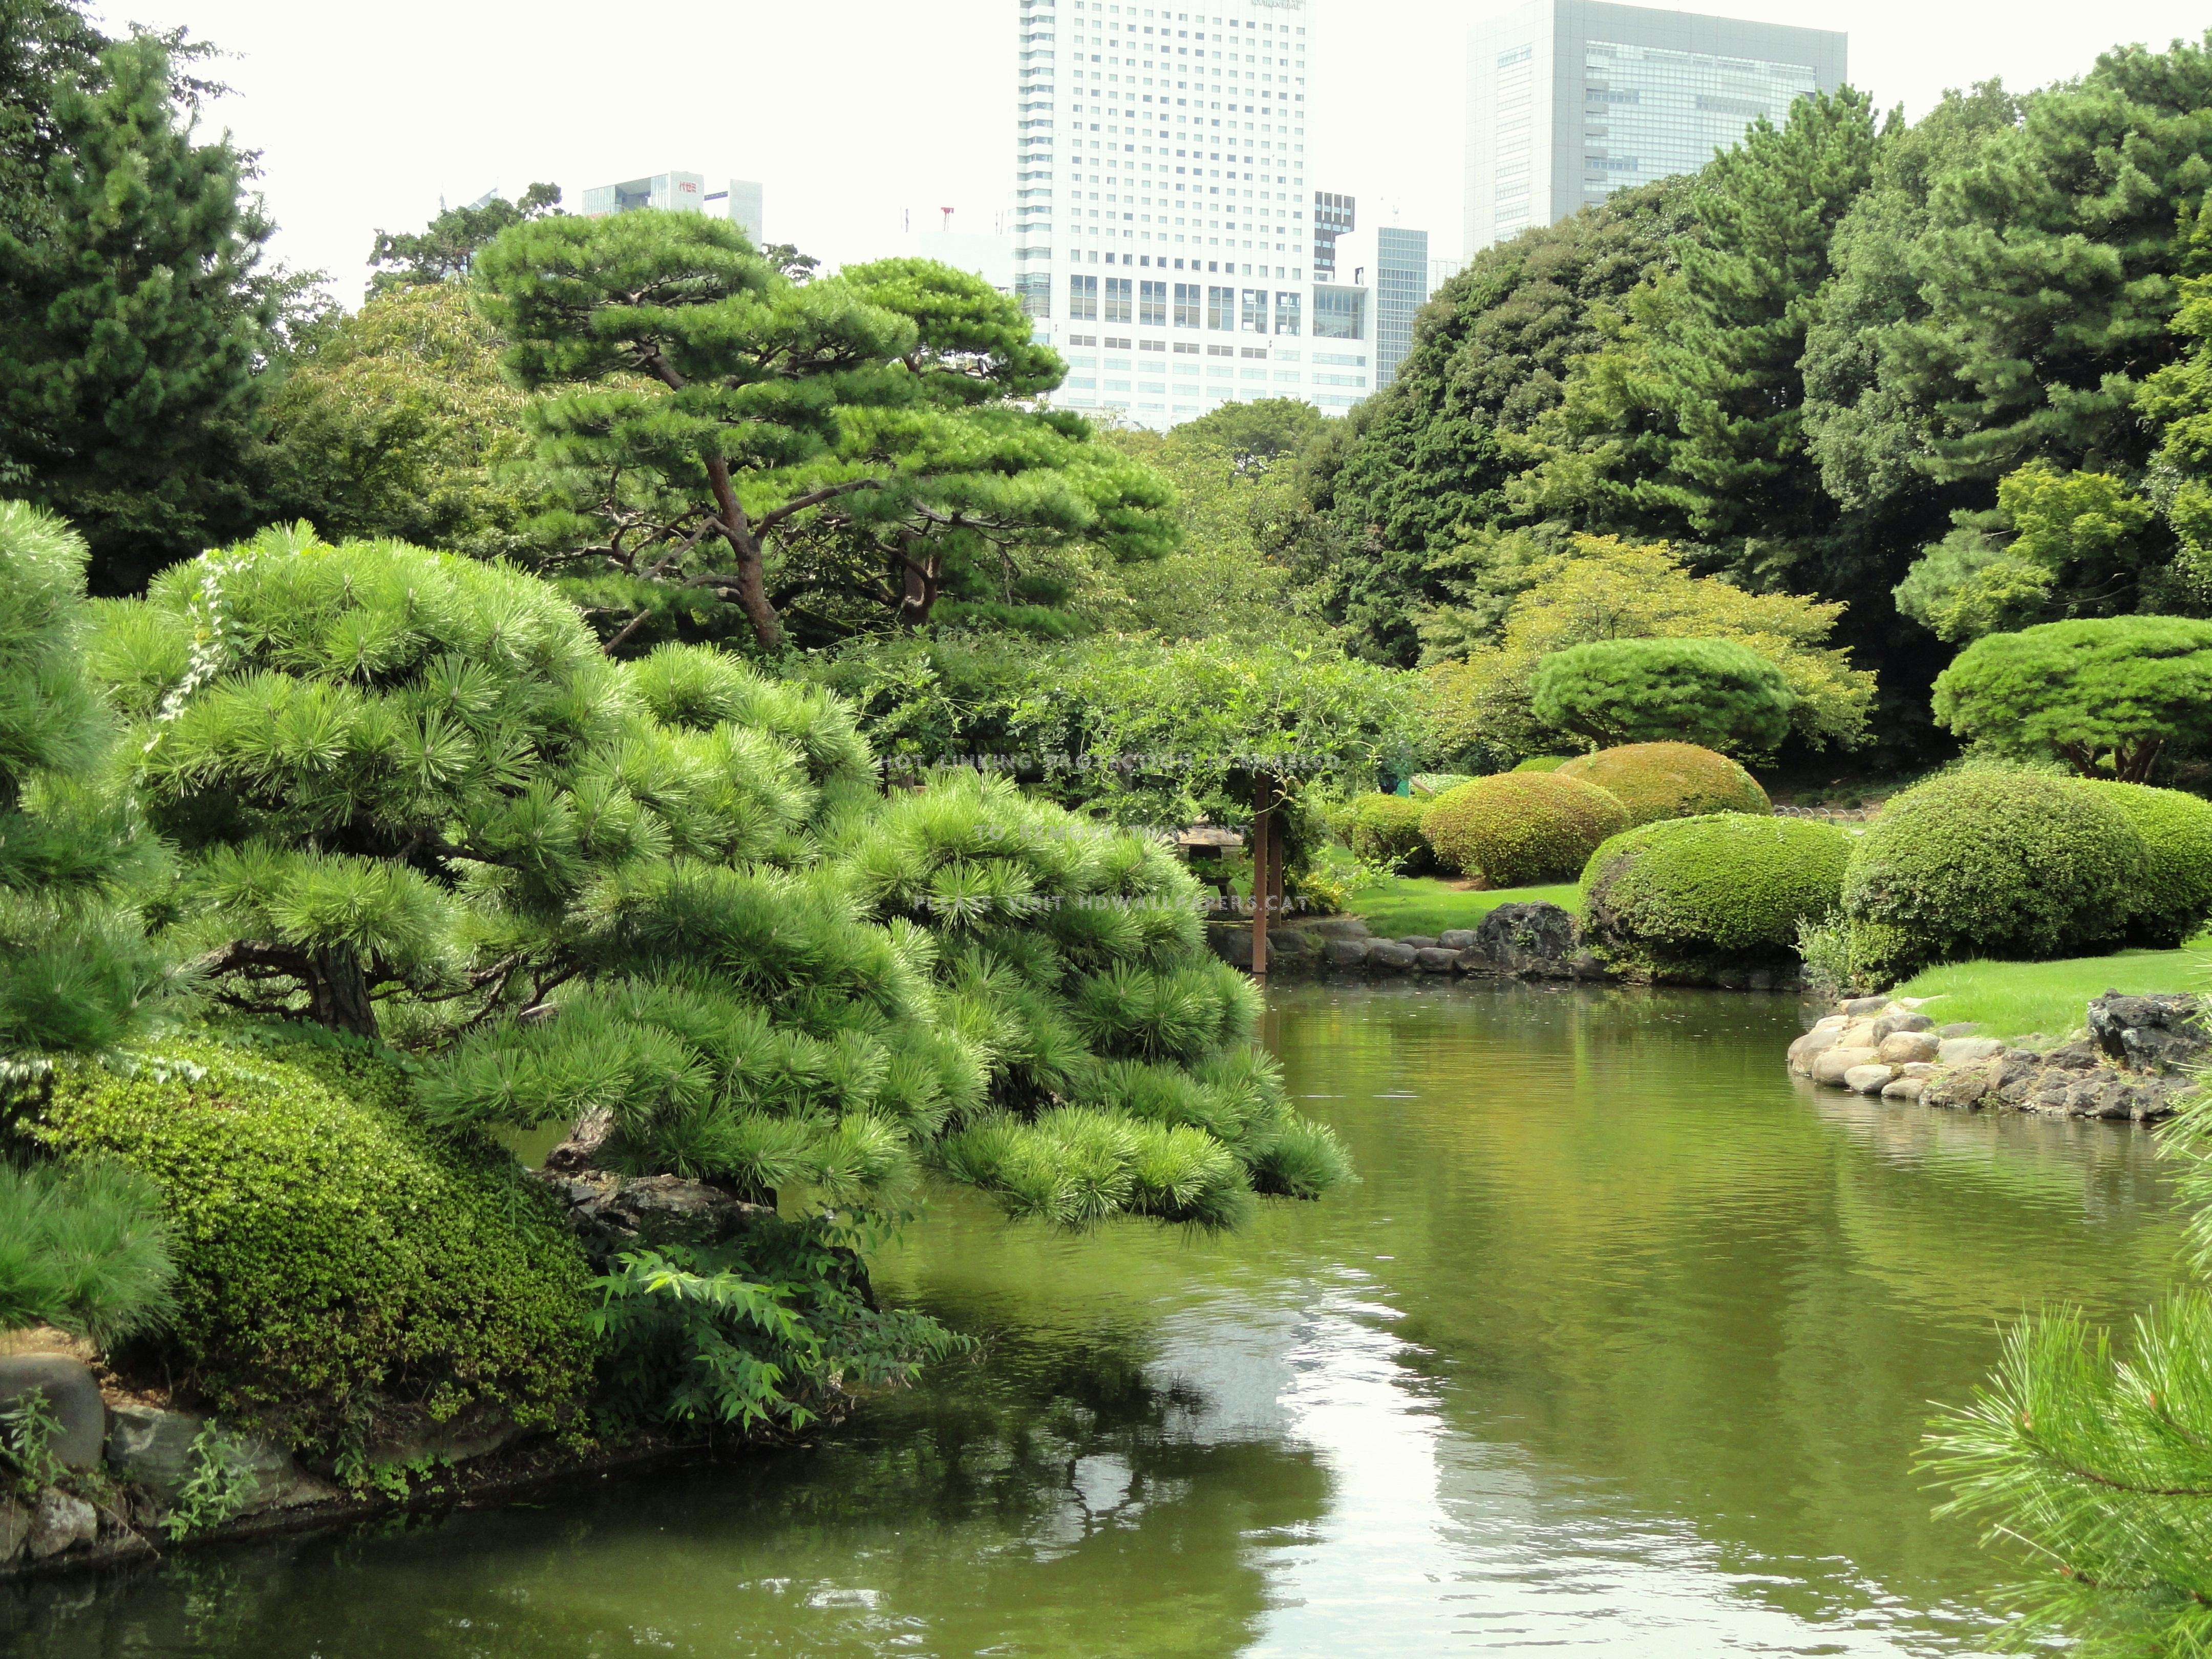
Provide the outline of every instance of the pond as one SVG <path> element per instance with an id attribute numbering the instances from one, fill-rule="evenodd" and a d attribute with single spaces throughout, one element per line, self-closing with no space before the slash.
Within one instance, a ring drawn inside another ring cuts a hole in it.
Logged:
<path id="1" fill-rule="evenodd" d="M 588 1489 L 330 1536 L 223 1546 L 111 1579 L 26 1587 L 0 1596 L 0 1648 L 22 1659 L 183 1654 L 240 1659 L 598 1659 L 598 1656 L 1422 1656 L 1522 1646 L 1624 1655 L 1978 1653 L 1995 1568 L 1964 1524 L 1936 1522 L 1909 1460 L 1932 1402 L 1965 1398 L 2021 1309 L 2064 1300 L 2121 1321 L 2175 1279 L 2176 1215 L 2147 1138 L 2124 1127 L 1924 1111 L 1809 1088 L 1783 1071 L 1796 1004 L 1725 994 L 1404 984 L 1277 987 L 1264 1031 L 1304 1108 L 1344 1135 L 1364 1180 L 1319 1206 L 1273 1206 L 1250 1234 L 1219 1242 L 1127 1226 L 1074 1239 L 1006 1228 L 978 1205 L 947 1197 L 880 1267 L 881 1287 L 980 1337 L 978 1353 L 804 1449 L 591 1480 Z"/>

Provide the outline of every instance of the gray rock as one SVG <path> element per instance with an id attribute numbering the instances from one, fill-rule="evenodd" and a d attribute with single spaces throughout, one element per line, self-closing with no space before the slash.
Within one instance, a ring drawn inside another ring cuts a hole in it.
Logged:
<path id="1" fill-rule="evenodd" d="M 1874 1033 L 1877 1042 L 1894 1033 L 1925 1033 L 1934 1030 L 1935 1022 L 1923 1013 L 1904 1012 L 1886 1012 L 1875 1018 Z"/>
<path id="2" fill-rule="evenodd" d="M 1418 951 L 1439 947 L 1439 939 L 1435 936 L 1413 935 L 1402 937 L 1398 942 L 1410 946 Z"/>
<path id="3" fill-rule="evenodd" d="M 367 1444 L 366 1454 L 372 1462 L 407 1464 L 434 1457 L 455 1464 L 491 1454 L 522 1437 L 524 1432 L 501 1412 L 466 1413 L 442 1424 L 422 1416 L 411 1421 L 387 1421 Z"/>
<path id="4" fill-rule="evenodd" d="M 2086 1071 L 2096 1069 L 2100 1062 L 2100 1050 L 2087 1041 L 2063 1045 L 2051 1050 L 2043 1057 L 2046 1066 L 2069 1071 Z"/>
<path id="5" fill-rule="evenodd" d="M 1875 1030 L 1876 1022 L 1868 1018 L 1851 1021 L 1844 1029 L 1838 1039 L 1838 1046 L 1873 1048 L 1878 1047 L 1879 1040 Z"/>
<path id="6" fill-rule="evenodd" d="M 55 1487 L 47 1487 L 40 1493 L 26 1533 L 25 1547 L 33 1561 L 46 1560 L 76 1545 L 91 1543 L 97 1538 L 98 1514 L 91 1504 Z"/>
<path id="7" fill-rule="evenodd" d="M 1332 937 L 1326 940 L 1323 948 L 1323 957 L 1327 965 L 1334 968 L 1347 968 L 1364 965 L 1369 948 L 1366 940 L 1356 938 Z"/>
<path id="8" fill-rule="evenodd" d="M 118 1478 L 132 1482 L 160 1509 L 172 1508 L 183 1485 L 196 1469 L 193 1447 L 207 1419 L 200 1415 L 125 1403 L 112 1413 L 106 1451 L 109 1469 Z M 242 1470 L 254 1477 L 255 1489 L 246 1507 L 248 1512 L 294 1506 L 339 1496 L 337 1489 L 302 1472 L 289 1455 L 264 1436 L 233 1434 L 230 1449 Z"/>
<path id="9" fill-rule="evenodd" d="M 1576 978 L 1594 975 L 1595 963 L 1582 949 L 1579 930 L 1573 917 L 1559 906 L 1540 902 L 1498 904 L 1482 918 L 1469 951 L 1468 971 L 1528 978 Z"/>
<path id="10" fill-rule="evenodd" d="M 1853 1018 L 1875 1017 L 1879 1015 L 1893 1005 L 1890 998 L 1881 996 L 1845 1000 L 1838 1005 L 1838 1012 Z"/>
<path id="11" fill-rule="evenodd" d="M 1932 1032 L 1924 1030 L 1897 1030 L 1883 1036 L 1878 1046 L 1878 1055 L 1882 1061 L 1894 1065 L 1933 1061 L 1937 1055 L 1941 1043 Z"/>
<path id="12" fill-rule="evenodd" d="M 24 1546 L 30 1527 L 32 1512 L 29 1507 L 11 1497 L 0 1498 L 0 1566 L 13 1560 Z"/>
<path id="13" fill-rule="evenodd" d="M 1413 966 L 1418 954 L 1415 948 L 1395 941 L 1378 939 L 1371 942 L 1368 948 L 1366 960 L 1370 969 L 1395 973 L 1407 971 Z"/>
<path id="14" fill-rule="evenodd" d="M 1885 1085 L 1881 1091 L 1881 1098 L 1912 1103 L 1920 1102 L 1927 1085 L 1926 1079 L 1918 1077 L 1899 1076 Z"/>
<path id="15" fill-rule="evenodd" d="M 1878 1057 L 1875 1050 L 1868 1047 L 1847 1048 L 1838 1046 L 1827 1048 L 1814 1059 L 1810 1075 L 1814 1082 L 1832 1086 L 1847 1086 L 1844 1075 L 1853 1068 L 1875 1063 Z"/>
<path id="16" fill-rule="evenodd" d="M 1416 965 L 1420 971 L 1432 973 L 1450 973 L 1458 964 L 1462 952 L 1439 945 L 1419 948 L 1416 952 Z"/>
<path id="17" fill-rule="evenodd" d="M 1936 1060 L 1946 1066 L 1978 1062 L 2002 1054 L 2006 1046 L 2001 1042 L 1992 1038 L 1963 1036 L 1943 1039 L 1939 1042 Z"/>
<path id="18" fill-rule="evenodd" d="M 1996 1085 L 2002 1062 L 2000 1056 L 1990 1056 L 1972 1062 L 1950 1066 L 1929 1079 L 1920 1099 L 1924 1105 L 1952 1109 L 1976 1109 L 1988 1103 Z"/>
<path id="19" fill-rule="evenodd" d="M 708 1184 L 672 1176 L 628 1177 L 598 1169 L 572 1175 L 547 1169 L 538 1175 L 568 1208 L 569 1224 L 589 1249 L 602 1253 L 642 1245 L 648 1248 L 668 1243 L 705 1247 L 722 1243 L 775 1213 L 767 1206 L 748 1203 Z"/>
<path id="20" fill-rule="evenodd" d="M 1455 951 L 1463 951 L 1474 946 L 1477 941 L 1477 931 L 1471 929 L 1446 929 L 1437 935 L 1437 943 L 1441 946 Z"/>
<path id="21" fill-rule="evenodd" d="M 2207 1032 L 2201 999 L 2185 994 L 2127 995 L 2112 990 L 2092 1000 L 2087 1006 L 2087 1024 L 2090 1038 L 2106 1057 L 2133 1071 L 2165 1074 L 2178 1073 L 2203 1058 L 2212 1039 Z"/>
<path id="22" fill-rule="evenodd" d="M 1886 1064 L 1870 1063 L 1850 1067 L 1843 1073 L 1842 1081 L 1844 1087 L 1862 1094 L 1877 1094 L 1898 1076 L 1895 1067 Z"/>
<path id="23" fill-rule="evenodd" d="M 1899 1067 L 1901 1073 L 1907 1078 L 1925 1079 L 1933 1076 L 1937 1068 L 1930 1062 L 1907 1062 Z"/>
<path id="24" fill-rule="evenodd" d="M 1814 1061 L 1820 1054 L 1835 1047 L 1841 1033 L 1839 1025 L 1837 1029 L 1822 1030 L 1817 1028 L 1796 1040 L 1788 1051 L 1790 1069 L 1797 1074 L 1810 1076 Z"/>
<path id="25" fill-rule="evenodd" d="M 42 1392 L 61 1427 L 50 1449 L 66 1468 L 88 1468 L 99 1463 L 106 1429 L 106 1412 L 100 1388 L 89 1368 L 78 1359 L 58 1354 L 34 1353 L 0 1357 L 0 1411 L 12 1407 L 34 1389 Z"/>
<path id="26" fill-rule="evenodd" d="M 1326 939 L 1364 940 L 1371 936 L 1368 925 L 1363 918 L 1353 916 L 1318 918 L 1304 921 L 1300 925 L 1304 931 Z"/>
<path id="27" fill-rule="evenodd" d="M 1954 1022 L 1939 1026 L 1936 1033 L 1940 1039 L 1948 1040 L 1974 1036 L 1979 1030 L 1979 1024 L 1974 1022 Z"/>

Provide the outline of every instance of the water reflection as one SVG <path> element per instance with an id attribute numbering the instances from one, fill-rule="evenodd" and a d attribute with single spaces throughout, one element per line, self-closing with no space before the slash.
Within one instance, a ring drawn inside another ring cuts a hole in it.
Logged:
<path id="1" fill-rule="evenodd" d="M 982 1353 L 805 1451 L 592 1483 L 594 1490 L 346 1537 L 224 1548 L 107 1583 L 29 1588 L 0 1598 L 0 1646 L 36 1659 L 81 1655 L 593 1656 L 639 1649 L 685 1655 L 1407 1656 L 1527 1645 L 1627 1654 L 1973 1652 L 1989 1566 L 1964 1528 L 1934 1524 L 1906 1461 L 1931 1399 L 1959 1399 L 1988 1364 L 1998 1321 L 2049 1299 L 2124 1318 L 2168 1280 L 2177 1229 L 2145 1139 L 2125 1127 L 1924 1112 L 1794 1085 L 1778 1063 L 1798 1014 L 1788 1003 L 1712 994 L 1421 986 L 1279 989 L 1266 1030 L 1305 1104 L 1346 1135 L 1364 1181 L 1328 1205 L 1273 1209 L 1251 1235 L 1224 1243 L 1124 1228 L 1074 1240 L 1010 1231 L 955 1196 L 884 1266 L 883 1285 L 981 1336 Z"/>

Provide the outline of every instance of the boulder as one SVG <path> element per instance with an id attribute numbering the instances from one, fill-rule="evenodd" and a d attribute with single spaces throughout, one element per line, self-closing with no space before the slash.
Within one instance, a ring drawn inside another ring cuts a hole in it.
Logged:
<path id="1" fill-rule="evenodd" d="M 28 1522 L 23 1547 L 34 1562 L 47 1559 L 78 1544 L 91 1544 L 98 1535 L 98 1514 L 91 1504 L 51 1486 L 40 1492 Z"/>
<path id="2" fill-rule="evenodd" d="M 1475 931 L 1474 943 L 1463 956 L 1463 966 L 1471 972 L 1530 978 L 1601 977 L 1603 971 L 1582 947 L 1578 926 L 1572 916 L 1559 906 L 1538 902 L 1499 904 L 1484 916 Z"/>
<path id="3" fill-rule="evenodd" d="M 1968 1063 L 1951 1066 L 1928 1079 L 1920 1101 L 1927 1106 L 1954 1109 L 1974 1109 L 1987 1103 L 1996 1085 L 2002 1062 L 2001 1057 L 1992 1056 Z"/>
<path id="4" fill-rule="evenodd" d="M 1854 1067 L 1877 1063 L 1877 1052 L 1870 1047 L 1845 1048 L 1839 1045 L 1829 1048 L 1814 1059 L 1810 1075 L 1814 1082 L 1832 1086 L 1845 1086 L 1845 1074 Z"/>
<path id="5" fill-rule="evenodd" d="M 1457 966 L 1462 952 L 1438 945 L 1418 949 L 1416 952 L 1416 966 L 1420 971 L 1432 973 L 1449 973 Z"/>
<path id="6" fill-rule="evenodd" d="M 1893 1006 L 1892 1000 L 1883 995 L 1845 1000 L 1838 1005 L 1838 1012 L 1854 1018 L 1875 1017 Z"/>
<path id="7" fill-rule="evenodd" d="M 112 1414 L 106 1451 L 108 1468 L 118 1478 L 131 1481 L 160 1509 L 169 1509 L 195 1468 L 194 1445 L 207 1421 L 204 1416 L 131 1403 L 117 1406 Z M 295 1506 L 339 1497 L 337 1489 L 303 1472 L 286 1451 L 264 1436 L 234 1433 L 229 1436 L 231 1453 L 243 1472 L 252 1475 L 256 1486 L 245 1507 L 247 1512 Z"/>
<path id="8" fill-rule="evenodd" d="M 1410 946 L 1418 951 L 1439 947 L 1440 941 L 1437 936 L 1413 935 L 1401 938 L 1398 942 Z"/>
<path id="9" fill-rule="evenodd" d="M 1440 946 L 1457 951 L 1463 951 L 1474 946 L 1477 941 L 1477 931 L 1471 929 L 1448 929 L 1441 932 L 1437 937 L 1437 942 Z"/>
<path id="10" fill-rule="evenodd" d="M 1932 1062 L 1938 1054 L 1940 1043 L 1931 1032 L 1922 1030 L 1894 1030 L 1882 1036 L 1877 1048 L 1879 1058 L 1884 1062 L 1895 1065 L 1919 1062 Z"/>
<path id="11" fill-rule="evenodd" d="M 1414 947 L 1393 940 L 1376 939 L 1369 944 L 1366 955 L 1367 965 L 1373 970 L 1393 973 L 1401 973 L 1412 969 L 1418 953 Z"/>
<path id="12" fill-rule="evenodd" d="M 2204 1024 L 2203 1005 L 2199 998 L 2185 994 L 2127 995 L 2113 990 L 2090 1001 L 2087 1018 L 2089 1037 L 2104 1056 L 2131 1070 L 2161 1074 L 2176 1074 L 2203 1059 L 2212 1041 Z"/>
<path id="13" fill-rule="evenodd" d="M 593 1253 L 605 1255 L 619 1249 L 672 1243 L 700 1247 L 720 1244 L 775 1213 L 772 1208 L 744 1201 L 714 1186 L 669 1175 L 631 1178 L 596 1168 L 571 1175 L 551 1168 L 550 1164 L 536 1173 L 567 1207 L 568 1224 Z"/>
<path id="14" fill-rule="evenodd" d="M 13 1497 L 0 1497 L 0 1566 L 11 1562 L 21 1550 L 27 1539 L 31 1522 L 31 1508 Z"/>
<path id="15" fill-rule="evenodd" d="M 433 1458 L 456 1464 L 493 1453 L 524 1437 L 524 1433 L 505 1413 L 489 1411 L 465 1412 L 441 1424 L 422 1413 L 388 1419 L 369 1437 L 365 1449 L 368 1459 L 375 1463 L 413 1464 Z"/>
<path id="16" fill-rule="evenodd" d="M 1853 1066 L 1844 1073 L 1842 1079 L 1844 1087 L 1862 1094 L 1877 1094 L 1898 1076 L 1896 1067 L 1886 1064 L 1870 1063 Z"/>
<path id="17" fill-rule="evenodd" d="M 1788 1052 L 1790 1070 L 1800 1075 L 1810 1076 L 1814 1062 L 1821 1054 L 1836 1046 L 1840 1030 L 1820 1030 L 1817 1028 L 1794 1041 Z"/>
<path id="18" fill-rule="evenodd" d="M 1991 1038 L 1963 1036 L 1940 1040 L 1936 1059 L 1943 1065 L 1957 1065 L 1979 1062 L 2002 1054 L 2006 1046 L 2001 1042 Z"/>
<path id="19" fill-rule="evenodd" d="M 1887 1012 L 1875 1018 L 1874 1033 L 1877 1042 L 1895 1033 L 1924 1033 L 1933 1031 L 1935 1024 L 1928 1016 L 1915 1012 Z"/>
<path id="20" fill-rule="evenodd" d="M 1348 968 L 1362 966 L 1365 963 L 1369 947 L 1367 941 L 1362 939 L 1346 937 L 1326 938 L 1323 946 L 1323 960 L 1328 966 L 1334 968 Z"/>
<path id="21" fill-rule="evenodd" d="M 1979 1024 L 1974 1022 L 1953 1022 L 1938 1027 L 1936 1033 L 1940 1039 L 1948 1040 L 1974 1036 L 1979 1030 Z"/>
<path id="22" fill-rule="evenodd" d="M 1876 1033 L 1875 1020 L 1863 1018 L 1851 1021 L 1839 1036 L 1837 1046 L 1872 1048 L 1877 1047 L 1880 1040 Z"/>
<path id="23" fill-rule="evenodd" d="M 1931 1063 L 1926 1062 L 1906 1062 L 1899 1068 L 1905 1077 L 1924 1079 L 1933 1075 L 1937 1068 Z"/>
<path id="24" fill-rule="evenodd" d="M 106 1431 L 106 1410 L 97 1380 L 83 1361 L 62 1354 L 33 1353 L 0 1357 L 0 1412 L 13 1407 L 34 1390 L 43 1393 L 46 1403 L 60 1424 L 50 1449 L 65 1468 L 86 1468 L 99 1463 Z"/>
<path id="25" fill-rule="evenodd" d="M 1350 939 L 1363 940 L 1371 936 L 1368 925 L 1363 918 L 1354 916 L 1318 918 L 1302 921 L 1300 925 L 1304 931 L 1324 939 Z"/>
<path id="26" fill-rule="evenodd" d="M 1886 1085 L 1880 1092 L 1882 1098 L 1912 1103 L 1919 1103 L 1927 1086 L 1926 1079 L 1900 1075 Z"/>

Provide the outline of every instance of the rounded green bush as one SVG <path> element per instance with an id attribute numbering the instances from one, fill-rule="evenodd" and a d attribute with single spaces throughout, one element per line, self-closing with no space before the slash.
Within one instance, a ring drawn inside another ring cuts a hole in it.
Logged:
<path id="1" fill-rule="evenodd" d="M 2148 861 L 2143 837 L 2122 807 L 2080 781 L 2040 773 L 1972 769 L 1947 774 L 1893 798 L 1856 847 L 1845 875 L 1843 905 L 1869 970 L 1900 978 L 1931 963 L 1977 957 L 2045 960 L 2117 943 L 2142 888 Z"/>
<path id="2" fill-rule="evenodd" d="M 1626 807 L 1633 824 L 1726 812 L 1766 815 L 1772 811 L 1770 799 L 1755 779 L 1738 763 L 1710 749 L 1680 742 L 1655 742 L 1607 749 L 1574 759 L 1559 769 L 1559 775 L 1580 779 L 1609 791 Z"/>
<path id="3" fill-rule="evenodd" d="M 172 1041 L 137 1057 L 128 1073 L 82 1060 L 58 1066 L 51 1097 L 22 1131 L 57 1152 L 104 1154 L 144 1176 L 162 1195 L 176 1266 L 174 1316 L 155 1355 L 185 1395 L 325 1452 L 341 1451 L 393 1407 L 444 1421 L 463 1412 L 502 1411 L 526 1425 L 552 1426 L 587 1399 L 598 1346 L 587 1326 L 590 1271 L 549 1195 L 503 1148 L 474 1136 L 440 1134 L 412 1115 L 404 1077 L 362 1046 L 246 1032 Z"/>
<path id="4" fill-rule="evenodd" d="M 1817 821 L 1725 813 L 1649 823 L 1609 839 L 1593 854 L 1582 877 L 1584 934 L 1607 959 L 1639 977 L 1704 978 L 1723 967 L 1771 965 L 1794 962 L 1800 921 L 1816 921 L 1837 910 L 1854 837 L 1838 827 Z"/>
<path id="5" fill-rule="evenodd" d="M 1574 757 L 1564 756 L 1535 756 L 1522 759 L 1512 769 L 1516 772 L 1551 772 L 1559 770 Z"/>
<path id="6" fill-rule="evenodd" d="M 1421 833 L 1421 822 L 1430 803 L 1391 794 L 1375 793 L 1363 797 L 1354 805 L 1348 840 L 1353 852 L 1368 863 L 1402 867 L 1412 873 L 1415 866 L 1428 862 L 1428 846 Z"/>
<path id="7" fill-rule="evenodd" d="M 1535 719 L 1547 727 L 1577 733 L 1602 746 L 1686 738 L 1753 757 L 1771 753 L 1787 734 L 1796 699 L 1776 664 L 1740 642 L 1723 640 L 1633 637 L 1594 641 L 1558 650 L 1541 658 L 1531 684 L 1531 705 Z"/>
<path id="8" fill-rule="evenodd" d="M 1602 842 L 1630 826 L 1626 809 L 1603 788 L 1555 773 L 1508 773 L 1480 778 L 1451 790 L 1430 805 L 1421 828 L 1437 859 L 1448 868 L 1485 879 L 1494 889 L 1571 878 Z"/>
<path id="9" fill-rule="evenodd" d="M 2128 927 L 2128 942 L 2154 948 L 2178 947 L 2212 919 L 2212 802 L 2182 791 L 2106 781 L 2085 781 L 2085 786 L 2122 808 L 2146 842 L 2147 873 Z"/>

